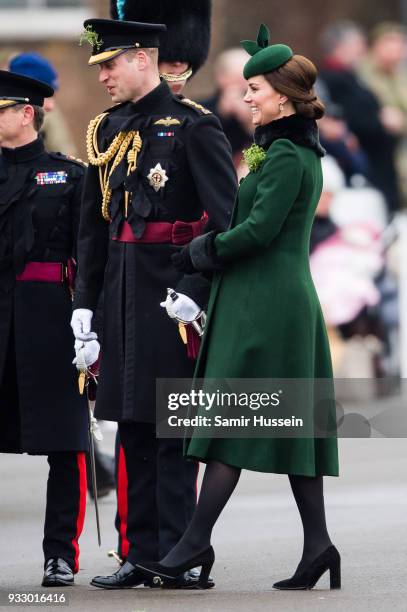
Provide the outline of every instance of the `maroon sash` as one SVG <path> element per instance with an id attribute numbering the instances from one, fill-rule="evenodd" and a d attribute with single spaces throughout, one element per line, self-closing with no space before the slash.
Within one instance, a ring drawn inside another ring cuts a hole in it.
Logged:
<path id="1" fill-rule="evenodd" d="M 67 277 L 67 270 L 63 263 L 59 262 L 28 262 L 22 272 L 16 276 L 16 281 L 33 281 L 57 283 L 62 283 Z"/>
<path id="2" fill-rule="evenodd" d="M 161 222 L 147 222 L 143 235 L 139 238 L 135 237 L 129 223 L 125 221 L 122 226 L 119 236 L 113 238 L 113 240 L 130 243 L 170 243 L 176 245 L 183 245 L 187 244 L 194 238 L 202 234 L 203 229 L 207 221 L 207 217 L 203 216 L 200 220 L 193 222 L 176 221 L 175 223 Z"/>

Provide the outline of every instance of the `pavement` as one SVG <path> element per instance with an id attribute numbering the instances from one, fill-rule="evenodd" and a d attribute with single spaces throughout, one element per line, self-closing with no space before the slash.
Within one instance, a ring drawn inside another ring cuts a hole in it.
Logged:
<path id="1" fill-rule="evenodd" d="M 42 537 L 47 471 L 46 457 L 0 455 L 1 500 L 0 505 L 0 610 L 39 608 L 33 605 L 5 606 L 9 592 L 65 593 L 70 611 L 169 612 L 202 612 L 329 611 L 407 611 L 407 564 L 406 553 L 407 531 L 407 455 L 405 439 L 340 439 L 340 478 L 326 477 L 324 482 L 327 520 L 331 538 L 342 555 L 342 590 L 329 591 L 327 572 L 312 591 L 285 592 L 272 589 L 272 582 L 291 576 L 299 561 L 302 549 L 302 528 L 287 476 L 244 472 L 236 491 L 216 526 L 212 537 L 217 559 L 212 572 L 217 587 L 208 591 L 165 591 L 141 587 L 123 591 L 105 591 L 89 586 L 90 579 L 97 574 L 111 573 L 117 569 L 116 561 L 107 558 L 107 551 L 115 547 L 116 539 L 114 529 L 115 497 L 113 493 L 100 501 L 102 532 L 102 547 L 98 548 L 92 501 L 88 500 L 86 521 L 81 541 L 81 568 L 75 580 L 75 586 L 52 591 L 39 587 L 42 576 Z M 105 446 L 113 450 L 113 431 L 105 439 Z M 46 605 L 47 610 L 61 609 L 61 605 Z"/>

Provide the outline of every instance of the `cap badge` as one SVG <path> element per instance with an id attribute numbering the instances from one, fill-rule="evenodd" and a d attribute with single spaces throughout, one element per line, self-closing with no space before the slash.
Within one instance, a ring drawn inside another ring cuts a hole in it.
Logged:
<path id="1" fill-rule="evenodd" d="M 154 125 L 163 125 L 167 127 L 174 125 L 181 125 L 181 122 L 177 119 L 170 116 L 168 116 L 168 117 L 160 119 L 156 121 L 155 121 Z"/>
<path id="2" fill-rule="evenodd" d="M 166 183 L 169 179 L 167 175 L 166 170 L 162 168 L 159 162 L 155 167 L 151 169 L 147 177 L 149 179 L 149 183 L 152 188 L 157 192 L 164 187 Z"/>

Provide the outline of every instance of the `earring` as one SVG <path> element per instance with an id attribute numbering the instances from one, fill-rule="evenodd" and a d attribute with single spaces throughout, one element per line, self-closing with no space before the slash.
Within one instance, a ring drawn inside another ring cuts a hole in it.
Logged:
<path id="1" fill-rule="evenodd" d="M 285 104 L 281 103 L 279 105 L 280 112 L 283 112 L 284 110 L 284 105 Z"/>

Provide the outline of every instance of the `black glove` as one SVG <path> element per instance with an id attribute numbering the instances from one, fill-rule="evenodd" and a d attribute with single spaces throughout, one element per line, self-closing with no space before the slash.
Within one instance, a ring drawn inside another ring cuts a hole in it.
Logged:
<path id="1" fill-rule="evenodd" d="M 188 245 L 184 246 L 181 250 L 173 254 L 171 257 L 172 262 L 175 268 L 181 272 L 188 274 L 190 274 L 196 271 L 192 263 L 189 247 L 189 243 Z"/>
<path id="2" fill-rule="evenodd" d="M 215 270 L 221 270 L 225 269 L 225 265 L 217 255 L 214 243 L 217 233 L 218 232 L 212 231 L 195 238 L 179 252 L 172 256 L 172 260 L 175 267 L 179 270 L 185 273 L 191 273 L 196 271 L 203 272 L 207 272 Z"/>
<path id="3" fill-rule="evenodd" d="M 215 238 L 219 232 L 215 231 L 210 232 L 193 239 L 189 246 L 189 254 L 193 265 L 195 269 L 201 272 L 210 272 L 216 270 L 224 270 L 226 267 L 225 262 L 218 257 L 215 246 Z"/>

